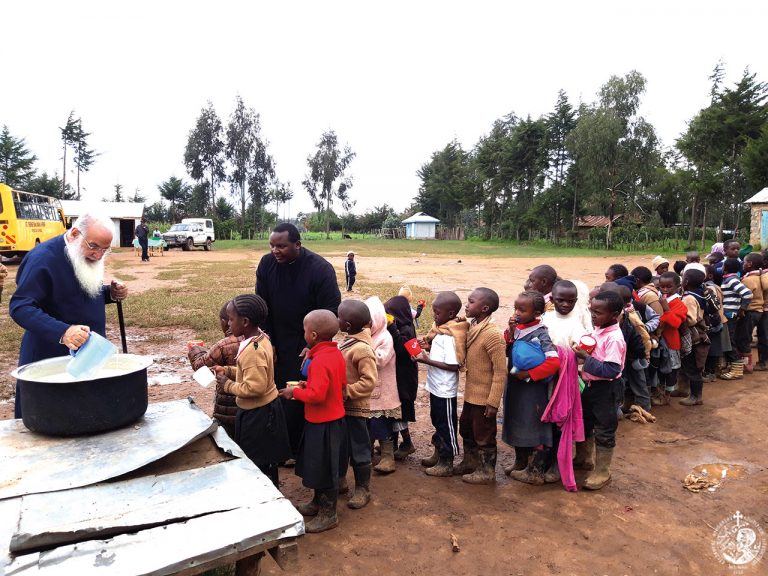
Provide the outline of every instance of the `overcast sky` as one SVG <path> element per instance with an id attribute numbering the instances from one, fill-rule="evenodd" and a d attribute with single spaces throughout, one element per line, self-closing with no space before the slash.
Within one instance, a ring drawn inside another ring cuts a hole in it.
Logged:
<path id="1" fill-rule="evenodd" d="M 445 1 L 373 2 L 139 1 L 41 1 L 0 2 L 3 83 L 0 92 L 0 120 L 38 156 L 37 170 L 62 173 L 60 128 L 74 108 L 100 157 L 81 182 L 86 200 L 111 196 L 117 182 L 130 194 L 138 187 L 150 203 L 158 199 L 157 185 L 172 175 L 188 178 L 182 160 L 187 135 L 209 99 L 226 125 L 237 94 L 259 113 L 280 180 L 291 182 L 295 196 L 289 212 L 312 210 L 302 186 L 307 160 L 324 130 L 331 129 L 358 154 L 351 166 L 356 213 L 387 202 L 399 211 L 410 205 L 418 190 L 417 169 L 454 137 L 469 151 L 497 119 L 511 112 L 536 117 L 553 110 L 559 88 L 566 91 L 573 105 L 594 100 L 597 89 L 611 76 L 638 69 L 649 82 L 641 111 L 654 124 L 665 145 L 671 145 L 693 115 L 708 102 L 709 76 L 719 58 L 726 62 L 728 85 L 738 80 L 745 65 L 768 81 L 768 54 L 764 34 L 768 2 L 650 1 L 449 2 Z"/>

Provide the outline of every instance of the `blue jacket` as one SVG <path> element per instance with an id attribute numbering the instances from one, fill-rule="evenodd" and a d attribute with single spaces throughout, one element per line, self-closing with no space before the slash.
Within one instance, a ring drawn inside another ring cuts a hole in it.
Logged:
<path id="1" fill-rule="evenodd" d="M 25 330 L 20 349 L 19 365 L 68 354 L 67 347 L 58 343 L 70 325 L 76 324 L 89 326 L 91 330 L 105 337 L 105 303 L 111 303 L 109 286 L 103 286 L 101 297 L 91 298 L 85 293 L 75 275 L 73 267 L 67 255 L 64 234 L 42 243 L 27 254 L 18 268 L 16 281 L 17 288 L 10 301 L 9 312 L 14 321 Z"/>

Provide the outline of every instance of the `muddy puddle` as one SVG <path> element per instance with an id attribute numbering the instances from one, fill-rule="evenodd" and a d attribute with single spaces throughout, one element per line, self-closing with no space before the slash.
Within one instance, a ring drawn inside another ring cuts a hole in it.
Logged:
<path id="1" fill-rule="evenodd" d="M 703 492 L 701 491 L 713 492 L 719 489 L 727 480 L 736 479 L 742 479 L 746 477 L 747 472 L 745 467 L 737 464 L 718 463 L 696 465 L 683 481 L 683 487 L 692 492 Z"/>

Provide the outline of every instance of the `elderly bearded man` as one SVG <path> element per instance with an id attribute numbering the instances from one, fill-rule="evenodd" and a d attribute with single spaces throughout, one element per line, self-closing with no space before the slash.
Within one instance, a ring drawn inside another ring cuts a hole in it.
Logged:
<path id="1" fill-rule="evenodd" d="M 106 336 L 105 304 L 122 300 L 128 295 L 127 287 L 113 280 L 111 285 L 104 285 L 104 256 L 109 252 L 113 236 L 113 226 L 110 218 L 86 212 L 76 220 L 71 230 L 39 245 L 26 255 L 17 272 L 17 288 L 10 301 L 10 314 L 14 321 L 25 330 L 21 343 L 19 365 L 68 354 L 68 350 L 76 350 L 85 343 L 91 330 Z M 15 418 L 21 418 L 20 401 L 15 404 Z M 19 398 L 18 382 L 15 398 Z"/>

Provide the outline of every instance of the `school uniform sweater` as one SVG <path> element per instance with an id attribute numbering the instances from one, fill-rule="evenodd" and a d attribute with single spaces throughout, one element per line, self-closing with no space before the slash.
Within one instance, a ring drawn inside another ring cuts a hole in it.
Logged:
<path id="1" fill-rule="evenodd" d="M 686 306 L 682 301 L 679 295 L 676 294 L 671 296 L 666 300 L 670 310 L 663 313 L 661 317 L 661 323 L 663 324 L 662 335 L 668 347 L 673 350 L 680 350 L 681 345 L 679 329 L 682 323 L 686 321 L 688 310 Z"/>
<path id="2" fill-rule="evenodd" d="M 653 285 L 649 284 L 644 286 L 637 291 L 640 301 L 653 309 L 657 314 L 662 315 L 663 313 L 663 309 L 660 302 L 659 293 Z"/>
<path id="3" fill-rule="evenodd" d="M 764 298 L 760 270 L 754 270 L 745 274 L 741 281 L 745 287 L 749 289 L 752 293 L 752 299 L 749 304 L 747 310 L 751 312 L 763 312 L 764 304 Z"/>
<path id="4" fill-rule="evenodd" d="M 372 348 L 370 330 L 366 328 L 360 332 L 347 337 L 339 346 L 345 361 L 346 366 L 347 398 L 344 402 L 345 411 L 347 416 L 367 417 L 370 410 L 370 397 L 376 385 L 378 374 L 375 355 Z"/>
<path id="5" fill-rule="evenodd" d="M 465 392 L 464 401 L 474 405 L 499 407 L 504 389 L 507 375 L 506 344 L 500 331 L 489 317 L 479 323 L 471 322 L 467 335 L 466 374 Z"/>
<path id="6" fill-rule="evenodd" d="M 312 423 L 320 423 L 329 422 L 342 418 L 345 414 L 342 391 L 346 384 L 346 367 L 343 355 L 339 350 L 336 342 L 319 342 L 307 353 L 308 367 L 308 374 L 305 388 L 294 388 L 293 397 L 305 404 L 305 419 Z"/>
<path id="7" fill-rule="evenodd" d="M 626 353 L 626 343 L 619 324 L 615 323 L 607 326 L 595 328 L 592 335 L 596 342 L 596 346 L 591 355 L 588 355 L 584 362 L 582 372 L 582 379 L 586 382 L 601 380 L 613 380 L 620 377 L 624 368 Z"/>
<path id="8" fill-rule="evenodd" d="M 736 273 L 731 273 L 723 276 L 721 287 L 723 294 L 723 306 L 726 317 L 731 318 L 735 317 L 740 309 L 747 309 L 753 297 L 752 291 L 743 284 L 739 279 Z"/>
<path id="9" fill-rule="evenodd" d="M 255 338 L 245 340 L 241 343 L 235 366 L 225 366 L 225 373 L 228 379 L 222 386 L 225 393 L 235 395 L 237 406 L 245 410 L 254 409 L 268 404 L 279 396 L 274 381 L 274 351 L 268 338 L 262 334 Z"/>

